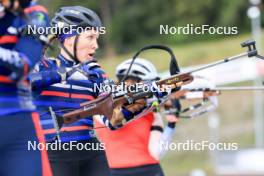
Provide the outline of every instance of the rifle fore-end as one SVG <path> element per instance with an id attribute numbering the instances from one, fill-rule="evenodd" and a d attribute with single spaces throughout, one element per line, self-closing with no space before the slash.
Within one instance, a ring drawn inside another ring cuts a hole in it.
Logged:
<path id="1" fill-rule="evenodd" d="M 193 76 L 187 73 L 182 73 L 175 75 L 165 79 L 160 80 L 155 83 L 158 85 L 164 85 L 173 86 L 180 87 L 181 85 L 185 85 L 193 81 Z"/>

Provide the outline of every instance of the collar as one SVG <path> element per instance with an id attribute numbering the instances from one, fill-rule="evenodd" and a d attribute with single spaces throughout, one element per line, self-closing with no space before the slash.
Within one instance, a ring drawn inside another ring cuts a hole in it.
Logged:
<path id="1" fill-rule="evenodd" d="M 71 67 L 72 66 L 77 65 L 77 63 L 75 61 L 67 59 L 63 56 L 60 54 L 59 54 L 57 58 L 61 61 L 61 64 L 67 67 Z"/>

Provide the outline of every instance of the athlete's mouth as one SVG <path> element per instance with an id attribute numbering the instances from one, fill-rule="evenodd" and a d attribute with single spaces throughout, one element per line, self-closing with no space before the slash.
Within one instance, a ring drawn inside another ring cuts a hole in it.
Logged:
<path id="1" fill-rule="evenodd" d="M 87 55 L 89 55 L 89 57 L 93 58 L 94 54 L 95 53 L 91 53 Z"/>

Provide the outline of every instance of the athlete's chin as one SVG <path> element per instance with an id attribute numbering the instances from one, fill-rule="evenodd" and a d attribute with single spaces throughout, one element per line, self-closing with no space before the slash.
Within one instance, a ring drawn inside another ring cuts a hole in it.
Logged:
<path id="1" fill-rule="evenodd" d="M 88 54 L 83 54 L 85 55 L 80 55 L 78 56 L 78 60 L 81 62 L 86 62 L 94 58 L 92 57 L 94 56 L 92 56 Z"/>

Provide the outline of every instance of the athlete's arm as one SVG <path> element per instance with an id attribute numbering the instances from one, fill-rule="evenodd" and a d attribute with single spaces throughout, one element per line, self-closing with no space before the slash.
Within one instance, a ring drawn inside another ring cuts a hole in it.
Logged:
<path id="1" fill-rule="evenodd" d="M 8 69 L 12 70 L 11 80 L 12 79 L 17 80 L 22 77 L 28 74 L 30 70 L 41 57 L 43 46 L 42 42 L 31 35 L 21 35 L 18 41 L 14 47 L 13 50 L 11 50 L 0 48 L 0 64 L 7 68 Z M 28 18 L 25 23 L 25 21 L 23 21 L 23 18 L 19 17 L 15 20 L 13 26 L 12 25 L 13 30 L 15 30 L 19 31 L 19 28 L 24 27 L 28 25 L 32 25 L 36 24 L 37 27 L 45 27 L 49 24 L 47 16 L 47 14 L 43 14 L 43 12 L 33 12 L 30 14 L 28 14 Z M 40 14 L 44 16 L 44 18 L 39 18 Z"/>
<path id="2" fill-rule="evenodd" d="M 151 129 L 151 131 L 148 148 L 151 155 L 151 156 L 157 160 L 160 160 L 165 154 L 167 152 L 165 147 L 167 143 L 170 143 L 172 139 L 175 132 L 175 125 L 176 121 L 174 121 L 171 117 L 167 117 L 167 119 L 170 119 L 168 123 L 164 129 L 163 127 L 163 123 L 161 115 L 159 113 L 155 113 L 154 115 L 155 119 L 153 122 Z M 176 119 L 175 116 L 174 119 Z"/>

